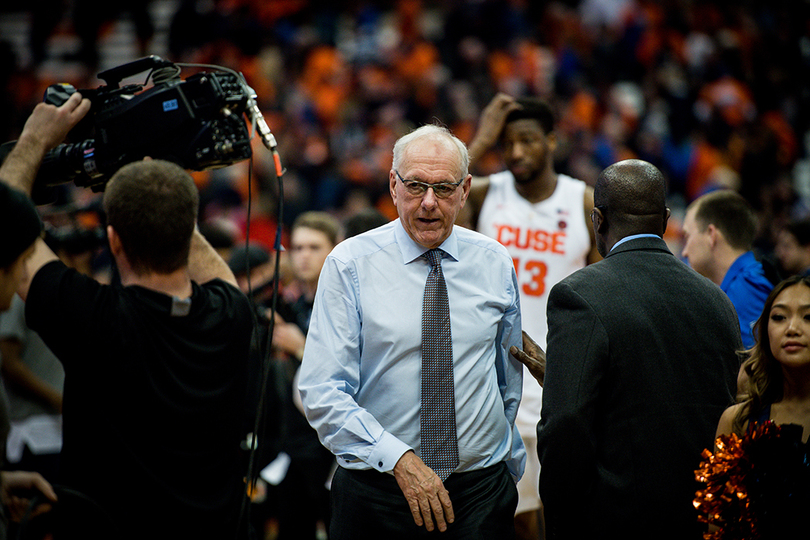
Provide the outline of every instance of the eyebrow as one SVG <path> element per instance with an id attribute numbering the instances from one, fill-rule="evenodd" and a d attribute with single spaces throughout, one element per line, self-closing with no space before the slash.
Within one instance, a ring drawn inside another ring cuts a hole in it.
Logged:
<path id="1" fill-rule="evenodd" d="M 787 310 L 791 309 L 785 304 L 780 303 L 778 304 L 773 304 L 771 310 L 776 309 L 778 308 Z M 804 304 L 799 306 L 799 309 L 802 310 L 810 309 L 810 304 Z"/>

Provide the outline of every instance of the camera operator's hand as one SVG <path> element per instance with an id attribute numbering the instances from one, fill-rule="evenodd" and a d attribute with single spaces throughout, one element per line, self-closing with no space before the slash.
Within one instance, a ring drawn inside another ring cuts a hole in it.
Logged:
<path id="1" fill-rule="evenodd" d="M 42 103 L 38 104 L 26 122 L 22 134 L 0 167 L 0 180 L 30 196 L 35 179 L 41 163 L 47 152 L 61 142 L 67 134 L 90 110 L 90 102 L 78 93 L 74 93 L 64 104 L 58 107 L 50 104 Z M 25 300 L 32 279 L 38 270 L 45 264 L 58 258 L 44 242 L 41 237 L 34 242 L 33 254 L 27 257 L 24 271 L 18 286 L 18 294 Z M 14 234 L 9 231 L 2 231 L 1 234 Z"/>
<path id="2" fill-rule="evenodd" d="M 61 106 L 57 107 L 43 102 L 38 104 L 26 122 L 20 140 L 32 137 L 47 151 L 62 142 L 69 132 L 89 111 L 91 105 L 89 100 L 83 98 L 77 91 L 69 97 Z"/>
<path id="3" fill-rule="evenodd" d="M 41 162 L 47 152 L 63 141 L 68 133 L 90 110 L 90 102 L 78 93 L 74 93 L 64 104 L 58 107 L 45 103 L 39 103 L 27 120 L 19 139 L 10 153 L 0 167 L 0 178 L 12 186 L 29 194 Z"/>
<path id="4" fill-rule="evenodd" d="M 31 499 L 36 492 L 43 494 L 49 501 L 56 502 L 57 497 L 51 485 L 39 474 L 35 472 L 19 471 L 1 471 L 0 476 L 0 499 L 8 511 L 10 519 L 15 522 L 19 522 L 27 510 Z M 34 509 L 33 516 L 50 510 L 50 504 L 43 504 Z"/>

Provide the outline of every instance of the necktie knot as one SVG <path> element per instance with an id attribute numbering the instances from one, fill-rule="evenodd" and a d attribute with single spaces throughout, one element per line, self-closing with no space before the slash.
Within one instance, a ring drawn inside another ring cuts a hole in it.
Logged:
<path id="1" fill-rule="evenodd" d="M 437 248 L 428 250 L 425 254 L 427 259 L 430 265 L 434 268 L 440 268 L 441 266 L 442 254 L 442 250 Z"/>

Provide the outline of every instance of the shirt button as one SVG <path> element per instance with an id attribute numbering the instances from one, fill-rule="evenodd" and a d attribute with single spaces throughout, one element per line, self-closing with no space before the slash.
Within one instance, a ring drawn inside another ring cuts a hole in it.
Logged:
<path id="1" fill-rule="evenodd" d="M 383 467 L 383 461 L 380 461 L 378 464 L 379 467 Z"/>

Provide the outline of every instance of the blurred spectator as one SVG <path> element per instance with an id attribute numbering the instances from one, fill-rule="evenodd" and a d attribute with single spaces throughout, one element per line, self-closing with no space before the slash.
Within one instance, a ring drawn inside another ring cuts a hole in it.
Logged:
<path id="1" fill-rule="evenodd" d="M 228 265 L 235 277 L 240 290 L 249 296 L 258 324 L 254 324 L 249 357 L 248 397 L 243 418 L 246 433 L 251 433 L 253 440 L 258 440 L 255 459 L 258 468 L 263 468 L 278 456 L 281 443 L 282 415 L 285 377 L 276 362 L 270 362 L 267 350 L 269 325 L 264 313 L 272 307 L 275 259 L 263 246 L 252 244 L 241 244 L 232 248 L 228 261 Z M 264 531 L 268 520 L 277 518 L 278 490 L 259 478 L 251 498 L 251 521 L 256 531 Z M 263 421 L 258 433 L 254 432 L 259 411 Z M 263 408 L 258 410 L 263 397 Z"/>
<path id="2" fill-rule="evenodd" d="M 270 302 L 273 291 L 272 287 L 275 270 L 275 257 L 262 245 L 250 243 L 238 245 L 232 249 L 228 261 L 228 265 L 234 273 L 240 290 L 246 294 L 250 293 L 253 303 L 259 307 L 270 308 Z M 281 261 L 279 261 L 280 269 L 285 269 L 285 274 L 289 272 L 288 263 L 281 264 L 288 259 L 283 252 Z M 287 282 L 289 278 L 280 279 L 281 283 Z"/>
<path id="3" fill-rule="evenodd" d="M 806 276 L 810 274 L 810 220 L 804 219 L 788 223 L 778 234 L 775 249 L 775 254 L 785 277 L 801 274 Z"/>
<path id="4" fill-rule="evenodd" d="M 7 460 L 16 468 L 39 472 L 52 483 L 58 480 L 58 459 L 62 444 L 62 391 L 64 379 L 64 370 L 58 359 L 38 335 L 25 324 L 25 304 L 19 296 L 15 295 L 10 310 L 0 316 L 0 350 L 3 379 L 9 401 L 10 430 L 7 445 Z"/>
<path id="5" fill-rule="evenodd" d="M 97 42 L 105 24 L 118 18 L 125 13 L 129 15 L 134 25 L 137 39 L 137 51 L 139 56 L 145 56 L 155 31 L 149 8 L 150 0 L 130 0 L 124 3 L 102 2 L 95 0 L 73 0 L 73 17 L 74 29 L 80 41 L 80 47 L 74 57 L 92 71 L 99 66 L 99 54 Z"/>
<path id="6" fill-rule="evenodd" d="M 234 232 L 227 227 L 222 221 L 213 220 L 208 222 L 200 223 L 199 228 L 200 232 L 217 252 L 223 260 L 229 261 L 235 243 Z"/>
<path id="7" fill-rule="evenodd" d="M 279 527 L 278 540 L 315 540 L 319 527 L 329 524 L 329 493 L 326 486 L 334 461 L 332 454 L 322 446 L 315 431 L 296 405 L 297 386 L 294 382 L 301 360 L 320 272 L 327 256 L 337 243 L 340 225 L 331 215 L 321 212 L 307 212 L 298 217 L 292 226 L 290 256 L 294 275 L 300 291 L 298 296 L 286 298 L 289 309 L 286 320 L 279 316 L 274 329 L 273 346 L 285 354 L 285 358 L 279 359 L 286 368 L 287 382 L 284 386 L 281 450 L 290 458 L 289 466 L 280 487 Z"/>
<path id="8" fill-rule="evenodd" d="M 700 197 L 688 207 L 683 226 L 685 238 L 682 254 L 692 268 L 718 285 L 730 298 L 739 318 L 743 344 L 748 349 L 754 346 L 755 340 L 753 327 L 762 312 L 763 305 L 774 284 L 767 278 L 762 263 L 756 259 L 752 250 L 757 227 L 756 218 L 750 204 L 739 194 L 731 190 L 719 190 Z"/>
<path id="9" fill-rule="evenodd" d="M 0 369 L 8 398 L 11 427 L 6 449 L 8 461 L 18 468 L 39 472 L 50 481 L 58 480 L 59 455 L 62 444 L 62 390 L 65 376 L 62 364 L 37 333 L 29 328 L 25 320 L 25 303 L 16 294 L 9 311 L 0 315 L 0 354 L 2 358 Z M 96 272 L 95 257 L 106 243 L 106 234 L 95 220 L 98 216 L 91 212 L 65 212 L 52 209 L 43 213 L 47 224 L 45 238 L 46 242 L 67 266 L 91 277 L 107 278 L 107 273 Z"/>
<path id="10" fill-rule="evenodd" d="M 346 219 L 343 228 L 343 238 L 349 238 L 388 223 L 390 220 L 380 212 L 373 208 L 367 208 Z"/>

